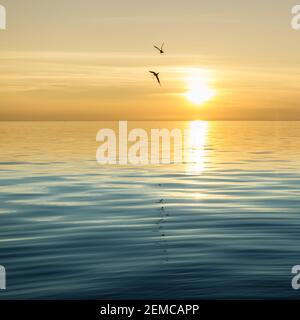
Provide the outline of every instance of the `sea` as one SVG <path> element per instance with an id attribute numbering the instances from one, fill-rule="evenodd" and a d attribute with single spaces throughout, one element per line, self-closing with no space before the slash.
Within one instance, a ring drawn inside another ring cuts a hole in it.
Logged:
<path id="1" fill-rule="evenodd" d="M 96 154 L 101 142 L 96 141 L 97 132 L 105 127 L 117 130 L 118 122 L 13 122 L 0 122 L 0 264 L 6 269 L 6 290 L 0 290 L 0 299 L 300 299 L 300 291 L 292 288 L 292 267 L 300 264 L 300 121 L 235 121 L 129 122 L 129 128 L 145 128 L 146 133 L 152 128 L 191 129 L 192 149 L 186 150 L 192 156 L 181 163 L 147 164 L 98 164 Z"/>

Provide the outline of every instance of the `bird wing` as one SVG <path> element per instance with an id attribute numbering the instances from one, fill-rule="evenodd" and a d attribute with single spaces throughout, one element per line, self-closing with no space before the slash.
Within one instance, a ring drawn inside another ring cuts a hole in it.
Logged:
<path id="1" fill-rule="evenodd" d="M 159 49 L 158 47 L 154 45 L 154 49 L 155 48 L 160 51 L 160 47 Z"/>
<path id="2" fill-rule="evenodd" d="M 150 71 L 148 72 L 154 75 L 157 74 L 153 71 Z"/>
<path id="3" fill-rule="evenodd" d="M 161 50 L 163 50 L 164 44 L 164 42 L 161 47 Z"/>
<path id="4" fill-rule="evenodd" d="M 155 75 L 155 76 L 159 84 L 160 86 L 161 84 L 158 74 Z"/>

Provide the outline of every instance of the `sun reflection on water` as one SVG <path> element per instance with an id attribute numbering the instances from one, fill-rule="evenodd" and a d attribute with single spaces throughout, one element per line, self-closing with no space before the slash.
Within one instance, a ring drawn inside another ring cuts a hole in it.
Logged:
<path id="1" fill-rule="evenodd" d="M 187 155 L 188 153 L 187 166 L 187 171 L 192 172 L 197 172 L 201 173 L 205 170 L 205 166 L 207 155 L 207 150 L 204 148 L 207 142 L 207 138 L 209 126 L 209 123 L 205 121 L 189 121 L 189 127 L 188 146 Z"/>

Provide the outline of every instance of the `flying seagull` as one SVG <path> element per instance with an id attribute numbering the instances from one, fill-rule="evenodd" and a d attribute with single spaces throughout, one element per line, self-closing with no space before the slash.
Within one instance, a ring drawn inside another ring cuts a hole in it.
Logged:
<path id="1" fill-rule="evenodd" d="M 161 87 L 161 83 L 159 77 L 159 73 L 157 73 L 153 71 L 149 71 L 156 79 Z"/>
<path id="2" fill-rule="evenodd" d="M 154 45 L 154 48 L 158 50 L 160 53 L 160 54 L 164 54 L 163 47 L 164 47 L 164 43 L 163 43 L 160 48 Z"/>

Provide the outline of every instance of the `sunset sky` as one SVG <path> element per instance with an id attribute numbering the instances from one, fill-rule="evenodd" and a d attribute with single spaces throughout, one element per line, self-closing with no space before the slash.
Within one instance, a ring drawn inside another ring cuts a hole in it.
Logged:
<path id="1" fill-rule="evenodd" d="M 226 0 L 60 0 L 0 0 L 7 10 L 7 30 L 0 33 L 0 120 L 192 120 L 196 119 L 213 120 L 300 120 L 300 32 L 291 28 L 291 8 L 300 1 L 278 0 Z M 160 72 L 162 87 L 158 85 L 148 72 L 150 70 Z M 152 46 L 165 42 L 166 55 L 160 55 Z"/>

